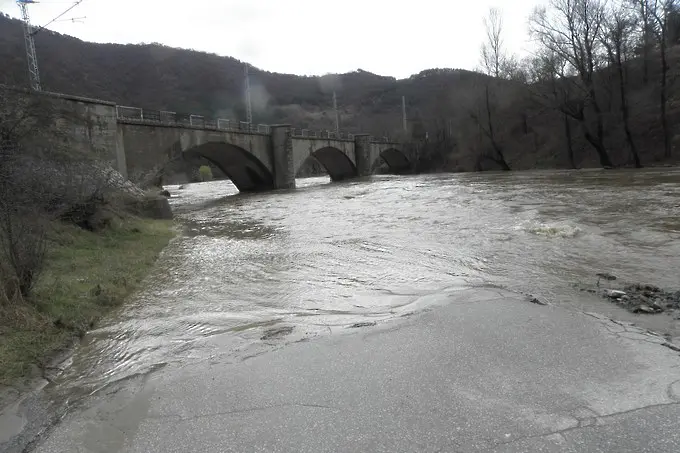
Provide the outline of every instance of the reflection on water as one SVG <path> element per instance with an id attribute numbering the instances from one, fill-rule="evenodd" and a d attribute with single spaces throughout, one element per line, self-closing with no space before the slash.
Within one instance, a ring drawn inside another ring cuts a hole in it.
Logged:
<path id="1" fill-rule="evenodd" d="M 446 293 L 468 285 L 493 284 L 531 293 L 555 303 L 569 304 L 578 294 L 571 284 L 593 282 L 596 272 L 608 271 L 624 279 L 671 287 L 680 285 L 680 170 L 659 169 L 639 171 L 554 171 L 499 174 L 468 174 L 401 177 L 381 176 L 369 180 L 329 184 L 325 177 L 298 181 L 299 190 L 257 194 L 238 194 L 230 182 L 212 182 L 171 188 L 173 206 L 185 230 L 166 250 L 145 289 L 88 336 L 63 380 L 73 382 L 87 391 L 163 364 L 187 364 L 194 360 L 237 360 L 283 337 L 294 340 L 335 331 L 358 322 L 386 320 L 446 299 Z"/>

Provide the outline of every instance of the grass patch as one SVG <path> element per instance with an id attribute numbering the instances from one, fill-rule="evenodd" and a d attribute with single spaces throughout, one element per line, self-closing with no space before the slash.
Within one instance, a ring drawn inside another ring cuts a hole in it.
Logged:
<path id="1" fill-rule="evenodd" d="M 139 219 L 123 219 L 103 231 L 96 233 L 59 223 L 50 231 L 48 252 L 45 268 L 36 285 L 30 303 L 0 307 L 0 383 L 8 384 L 20 377 L 28 375 L 35 365 L 41 366 L 50 355 L 67 345 L 74 336 L 81 336 L 112 308 L 121 304 L 130 293 L 137 289 L 162 250 L 174 235 L 172 221 Z"/>

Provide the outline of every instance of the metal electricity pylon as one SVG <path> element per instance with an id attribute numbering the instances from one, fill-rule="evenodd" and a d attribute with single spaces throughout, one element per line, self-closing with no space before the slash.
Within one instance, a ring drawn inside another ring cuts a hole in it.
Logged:
<path id="1" fill-rule="evenodd" d="M 16 0 L 22 14 L 27 59 L 30 83 L 32 89 L 36 91 L 41 91 L 41 85 L 38 64 L 34 38 L 34 30 L 31 24 L 27 6 L 37 2 L 33 0 Z"/>

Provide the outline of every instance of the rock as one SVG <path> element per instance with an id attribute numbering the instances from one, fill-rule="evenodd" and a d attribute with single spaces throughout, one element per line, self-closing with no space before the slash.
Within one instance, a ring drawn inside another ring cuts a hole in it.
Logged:
<path id="1" fill-rule="evenodd" d="M 646 291 L 657 293 L 661 291 L 660 288 L 654 285 L 647 284 L 642 288 Z"/>
<path id="2" fill-rule="evenodd" d="M 541 305 L 543 306 L 548 305 L 547 302 L 542 301 L 535 297 L 531 296 L 529 296 L 529 302 L 535 304 Z"/>
<path id="3" fill-rule="evenodd" d="M 185 188 L 184 185 L 180 185 L 177 189 L 178 190 L 183 190 Z"/>
<path id="4" fill-rule="evenodd" d="M 624 303 L 626 303 L 630 302 L 631 298 L 627 294 L 622 296 L 621 295 L 620 301 Z"/>
<path id="5" fill-rule="evenodd" d="M 633 313 L 639 313 L 652 314 L 656 312 L 656 310 L 649 306 L 644 304 L 642 304 L 633 309 Z"/>
<path id="6" fill-rule="evenodd" d="M 658 298 L 653 301 L 651 307 L 659 311 L 663 311 L 664 309 L 661 299 Z"/>
<path id="7" fill-rule="evenodd" d="M 158 194 L 165 197 L 170 198 L 171 196 L 170 192 L 168 190 L 164 189 Z"/>
<path id="8" fill-rule="evenodd" d="M 624 291 L 607 289 L 603 291 L 605 295 L 606 296 L 613 299 L 619 299 L 627 294 Z"/>

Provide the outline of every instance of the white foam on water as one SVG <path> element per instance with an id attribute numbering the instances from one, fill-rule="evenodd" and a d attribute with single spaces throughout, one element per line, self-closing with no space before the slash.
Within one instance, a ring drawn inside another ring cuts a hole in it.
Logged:
<path id="1" fill-rule="evenodd" d="M 582 232 L 581 228 L 569 224 L 555 223 L 531 223 L 529 224 L 521 225 L 515 229 L 518 229 L 538 236 L 542 236 L 552 238 L 573 238 L 579 236 Z"/>

